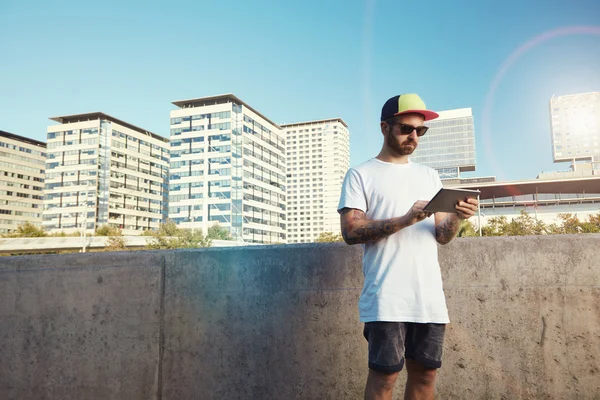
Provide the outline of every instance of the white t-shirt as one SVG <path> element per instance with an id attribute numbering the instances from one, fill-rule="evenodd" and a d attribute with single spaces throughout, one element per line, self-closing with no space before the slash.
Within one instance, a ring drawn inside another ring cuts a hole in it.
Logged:
<path id="1" fill-rule="evenodd" d="M 433 215 L 426 219 L 377 241 L 364 244 L 363 268 L 364 286 L 359 302 L 360 322 L 380 321 L 434 323 L 448 323 L 449 320 L 438 259 L 437 244 L 435 237 L 435 224 Z M 344 208 L 351 208 L 363 210 L 369 220 L 383 220 L 404 215 L 417 200 L 430 200 L 442 186 L 437 172 L 430 167 L 410 162 L 406 164 L 396 164 L 384 162 L 374 158 L 356 167 L 348 170 L 344 181 L 338 211 Z"/>

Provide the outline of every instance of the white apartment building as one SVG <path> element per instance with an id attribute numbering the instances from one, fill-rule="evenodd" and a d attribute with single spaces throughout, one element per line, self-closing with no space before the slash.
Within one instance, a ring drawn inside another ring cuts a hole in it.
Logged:
<path id="1" fill-rule="evenodd" d="M 166 220 L 168 209 L 168 186 L 169 146 L 167 139 L 126 122 L 100 112 L 50 118 L 60 124 L 49 126 L 47 136 L 47 152 L 43 220 L 43 227 L 49 232 L 73 232 L 85 229 L 88 233 L 105 224 L 122 229 L 124 235 L 138 235 L 144 230 L 155 229 Z"/>
<path id="2" fill-rule="evenodd" d="M 41 142 L 0 130 L 0 234 L 10 233 L 16 230 L 19 225 L 29 222 L 35 225 L 41 225 L 42 219 L 44 168 L 46 156 L 46 144 Z"/>
<path id="3" fill-rule="evenodd" d="M 340 233 L 340 220 L 337 211 L 344 176 L 349 168 L 349 132 L 347 124 L 340 118 L 281 125 L 286 135 L 287 165 L 288 243 L 299 243 L 314 242 L 322 232 Z"/>
<path id="4" fill-rule="evenodd" d="M 171 157 L 169 189 L 169 218 L 183 228 L 202 229 L 205 233 L 210 226 L 217 224 L 229 231 L 233 240 L 251 243 L 286 243 L 285 149 L 285 139 L 282 128 L 232 94 L 226 94 L 172 102 L 179 108 L 171 112 Z"/>

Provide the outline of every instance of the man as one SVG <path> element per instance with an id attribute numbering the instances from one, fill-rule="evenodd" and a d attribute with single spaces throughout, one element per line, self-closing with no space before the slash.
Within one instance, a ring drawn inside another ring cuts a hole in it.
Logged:
<path id="1" fill-rule="evenodd" d="M 420 138 L 429 129 L 422 123 L 439 117 L 437 113 L 428 110 L 417 94 L 403 94 L 389 99 L 382 108 L 380 127 L 384 140 L 382 149 L 378 156 L 348 171 L 345 178 L 338 209 L 340 214 L 342 234 L 346 244 L 364 244 L 363 271 L 365 279 L 359 302 L 360 321 L 365 323 L 364 335 L 368 342 L 369 371 L 365 392 L 365 399 L 391 399 L 395 381 L 406 360 L 407 380 L 405 399 L 434 399 L 436 370 L 440 367 L 445 326 L 449 321 L 437 252 L 437 243 L 445 244 L 451 241 L 456 234 L 461 221 L 474 215 L 478 205 L 477 200 L 460 201 L 456 206 L 456 213 L 435 213 L 434 218 L 422 209 L 443 185 L 434 169 L 410 162 L 408 158 L 416 149 Z"/>

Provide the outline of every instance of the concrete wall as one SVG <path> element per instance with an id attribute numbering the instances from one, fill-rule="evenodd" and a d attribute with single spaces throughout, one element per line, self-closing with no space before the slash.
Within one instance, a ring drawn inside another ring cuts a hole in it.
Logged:
<path id="1" fill-rule="evenodd" d="M 149 251 L 16 257 L 0 257 L 0 399 L 361 399 L 366 375 L 366 349 L 356 305 L 362 283 L 360 247 L 341 244 L 265 246 L 156 252 Z M 600 235 L 569 236 L 459 239 L 439 249 L 452 323 L 448 327 L 443 366 L 437 383 L 440 399 L 571 399 L 600 398 Z M 396 396 L 401 399 L 401 378 Z"/>

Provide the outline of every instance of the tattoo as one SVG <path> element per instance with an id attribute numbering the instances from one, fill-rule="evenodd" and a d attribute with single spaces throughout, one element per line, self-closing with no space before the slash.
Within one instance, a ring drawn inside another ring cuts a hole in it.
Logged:
<path id="1" fill-rule="evenodd" d="M 458 232 L 459 227 L 461 223 L 461 219 L 448 216 L 436 227 L 435 231 L 436 241 L 441 244 L 446 244 L 450 242 Z"/>
<path id="2" fill-rule="evenodd" d="M 379 240 L 393 234 L 401 229 L 401 225 L 398 219 L 394 218 L 385 220 L 373 221 L 368 220 L 365 213 L 362 210 L 345 208 L 341 210 L 341 226 L 342 236 L 347 244 L 360 244 Z"/>

